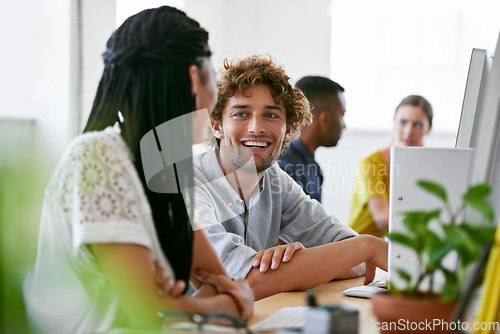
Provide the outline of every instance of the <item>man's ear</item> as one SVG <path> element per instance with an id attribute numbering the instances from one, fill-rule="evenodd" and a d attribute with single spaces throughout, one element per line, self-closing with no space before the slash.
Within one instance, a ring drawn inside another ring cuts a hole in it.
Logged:
<path id="1" fill-rule="evenodd" d="M 328 123 L 329 119 L 330 116 L 328 112 L 324 110 L 317 114 L 318 115 L 314 118 L 318 118 L 317 119 L 318 124 L 319 122 L 320 128 L 322 128 Z"/>
<path id="2" fill-rule="evenodd" d="M 218 139 L 222 139 L 222 135 L 223 135 L 221 123 L 220 121 L 215 121 L 211 120 L 211 130 L 214 136 Z"/>
<path id="3" fill-rule="evenodd" d="M 193 96 L 198 93 L 198 90 L 201 84 L 201 79 L 199 73 L 199 69 L 194 65 L 190 65 L 188 69 L 190 78 L 191 86 L 191 93 Z"/>

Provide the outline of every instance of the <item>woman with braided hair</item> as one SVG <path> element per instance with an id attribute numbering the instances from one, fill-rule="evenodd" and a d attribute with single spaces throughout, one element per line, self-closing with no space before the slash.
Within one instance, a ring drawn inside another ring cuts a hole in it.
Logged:
<path id="1" fill-rule="evenodd" d="M 245 280 L 228 277 L 221 263 L 201 230 L 193 230 L 190 219 L 193 208 L 186 209 L 184 199 L 192 201 L 192 176 L 191 149 L 196 122 L 200 117 L 186 117 L 193 114 L 208 116 L 216 101 L 215 74 L 210 62 L 207 32 L 181 11 L 167 6 L 145 10 L 127 19 L 112 35 L 103 56 L 105 67 L 84 133 L 72 141 L 57 167 L 46 190 L 42 213 L 37 258 L 34 273 L 25 286 L 25 299 L 29 314 L 40 331 L 51 333 L 87 333 L 104 332 L 117 327 L 156 327 L 161 325 L 157 312 L 161 310 L 175 310 L 205 314 L 218 311 L 246 318 L 253 313 L 253 294 Z M 197 292 L 193 297 L 185 295 L 188 281 Z"/>

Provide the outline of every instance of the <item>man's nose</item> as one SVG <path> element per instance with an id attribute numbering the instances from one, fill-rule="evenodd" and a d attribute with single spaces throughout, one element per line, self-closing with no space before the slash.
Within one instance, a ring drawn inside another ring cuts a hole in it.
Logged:
<path id="1" fill-rule="evenodd" d="M 265 132 L 264 123 L 262 119 L 259 115 L 254 115 L 250 120 L 248 130 L 250 131 L 249 132 L 258 134 L 261 133 Z"/>

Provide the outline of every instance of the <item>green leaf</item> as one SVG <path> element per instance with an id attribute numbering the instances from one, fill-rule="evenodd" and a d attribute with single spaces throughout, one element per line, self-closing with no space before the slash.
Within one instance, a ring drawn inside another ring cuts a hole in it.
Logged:
<path id="1" fill-rule="evenodd" d="M 402 269 L 398 268 L 396 271 L 401 278 L 405 283 L 405 288 L 406 294 L 411 294 L 412 290 L 413 292 L 412 283 L 412 277 L 409 273 Z"/>
<path id="2" fill-rule="evenodd" d="M 424 248 L 425 252 L 429 255 L 441 248 L 445 245 L 445 241 L 440 238 L 437 234 L 430 230 L 428 230 L 425 237 L 425 243 Z"/>
<path id="3" fill-rule="evenodd" d="M 410 284 L 412 279 L 411 275 L 409 273 L 402 269 L 398 268 L 397 271 L 398 274 L 401 278 L 406 284 Z"/>
<path id="4" fill-rule="evenodd" d="M 437 234 L 430 230 L 426 234 L 424 242 L 424 249 L 427 256 L 427 260 L 425 265 L 426 269 L 432 269 L 436 267 L 440 263 L 441 259 L 445 256 L 447 252 L 444 248 L 448 247 L 447 246 L 446 240 L 440 238 Z"/>
<path id="5" fill-rule="evenodd" d="M 430 181 L 422 180 L 417 181 L 417 185 L 441 199 L 444 203 L 448 203 L 447 194 L 445 189 L 440 185 L 434 182 Z"/>
<path id="6" fill-rule="evenodd" d="M 475 199 L 477 200 L 472 200 L 467 203 L 474 209 L 485 217 L 488 221 L 489 222 L 493 222 L 494 216 L 494 210 L 492 206 L 487 200 L 483 199 Z"/>
<path id="7" fill-rule="evenodd" d="M 464 223 L 458 226 L 461 229 L 470 236 L 472 240 L 474 240 L 476 244 L 480 246 L 484 246 L 488 244 L 493 241 L 495 230 L 496 232 L 496 225 L 479 225 L 467 223 Z"/>
<path id="8" fill-rule="evenodd" d="M 491 190 L 490 186 L 488 184 L 484 183 L 480 183 L 480 184 L 471 185 L 466 192 L 462 197 L 465 203 L 469 203 L 470 201 L 474 201 L 482 199 L 484 199 L 490 194 Z"/>
<path id="9" fill-rule="evenodd" d="M 442 267 L 441 270 L 443 274 L 445 279 L 445 283 L 443 284 L 442 291 L 442 301 L 444 302 L 458 299 L 460 295 L 461 291 L 461 283 L 458 279 L 457 273 L 448 269 Z"/>
<path id="10" fill-rule="evenodd" d="M 390 240 L 394 242 L 399 243 L 418 252 L 419 251 L 419 247 L 418 240 L 413 238 L 412 238 L 406 234 L 397 232 L 392 232 L 387 235 L 387 236 Z"/>
<path id="11" fill-rule="evenodd" d="M 449 226 L 451 225 L 443 225 L 442 228 L 449 243 L 457 252 L 459 262 L 464 266 L 466 266 L 472 262 L 476 260 L 479 255 L 479 249 L 474 240 L 474 239 L 457 225 Z"/>
<path id="12" fill-rule="evenodd" d="M 449 244 L 445 244 L 440 248 L 435 250 L 431 253 L 429 255 L 427 269 L 430 269 L 435 268 L 439 266 L 442 260 L 449 252 L 453 250 L 453 246 Z"/>
<path id="13" fill-rule="evenodd" d="M 423 237 L 426 233 L 428 223 L 433 219 L 439 219 L 441 213 L 441 209 L 438 209 L 430 211 L 408 211 L 402 212 L 403 216 L 404 216 L 403 220 L 403 224 L 407 229 L 413 233 Z"/>
<path id="14" fill-rule="evenodd" d="M 450 285 L 457 285 L 457 276 L 455 272 L 450 270 L 443 267 L 441 267 L 441 270 L 444 276 L 445 280 L 446 283 Z"/>
<path id="15" fill-rule="evenodd" d="M 446 302 L 456 300 L 460 297 L 461 289 L 455 285 L 449 285 L 445 283 L 443 286 L 441 294 L 441 300 L 442 302 Z"/>

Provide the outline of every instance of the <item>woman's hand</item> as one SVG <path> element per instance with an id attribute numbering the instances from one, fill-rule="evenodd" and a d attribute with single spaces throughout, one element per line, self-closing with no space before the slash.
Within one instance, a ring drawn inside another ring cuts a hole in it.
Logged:
<path id="1" fill-rule="evenodd" d="M 169 296 L 175 298 L 182 296 L 187 284 L 182 280 L 173 281 L 175 280 L 171 277 L 165 276 L 165 272 L 163 268 L 159 263 L 158 260 L 153 261 L 155 270 L 155 275 L 154 273 L 155 280 L 157 287 L 157 294 L 161 297 Z"/>
<path id="2" fill-rule="evenodd" d="M 259 272 L 266 272 L 270 268 L 275 271 L 279 266 L 281 262 L 288 262 L 292 257 L 294 253 L 301 250 L 306 248 L 299 242 L 295 242 L 288 244 L 280 245 L 264 250 L 259 251 L 254 258 L 252 265 L 255 268 L 259 267 Z"/>
<path id="3" fill-rule="evenodd" d="M 217 275 L 211 274 L 202 270 L 195 270 L 194 274 L 199 281 L 205 284 L 210 284 L 214 286 L 219 294 L 228 292 L 239 300 L 243 309 L 243 318 L 249 319 L 253 313 L 254 305 L 254 296 L 253 291 L 246 280 L 242 278 L 230 278 L 224 275 Z M 235 306 L 238 310 L 238 307 L 235 300 Z"/>

